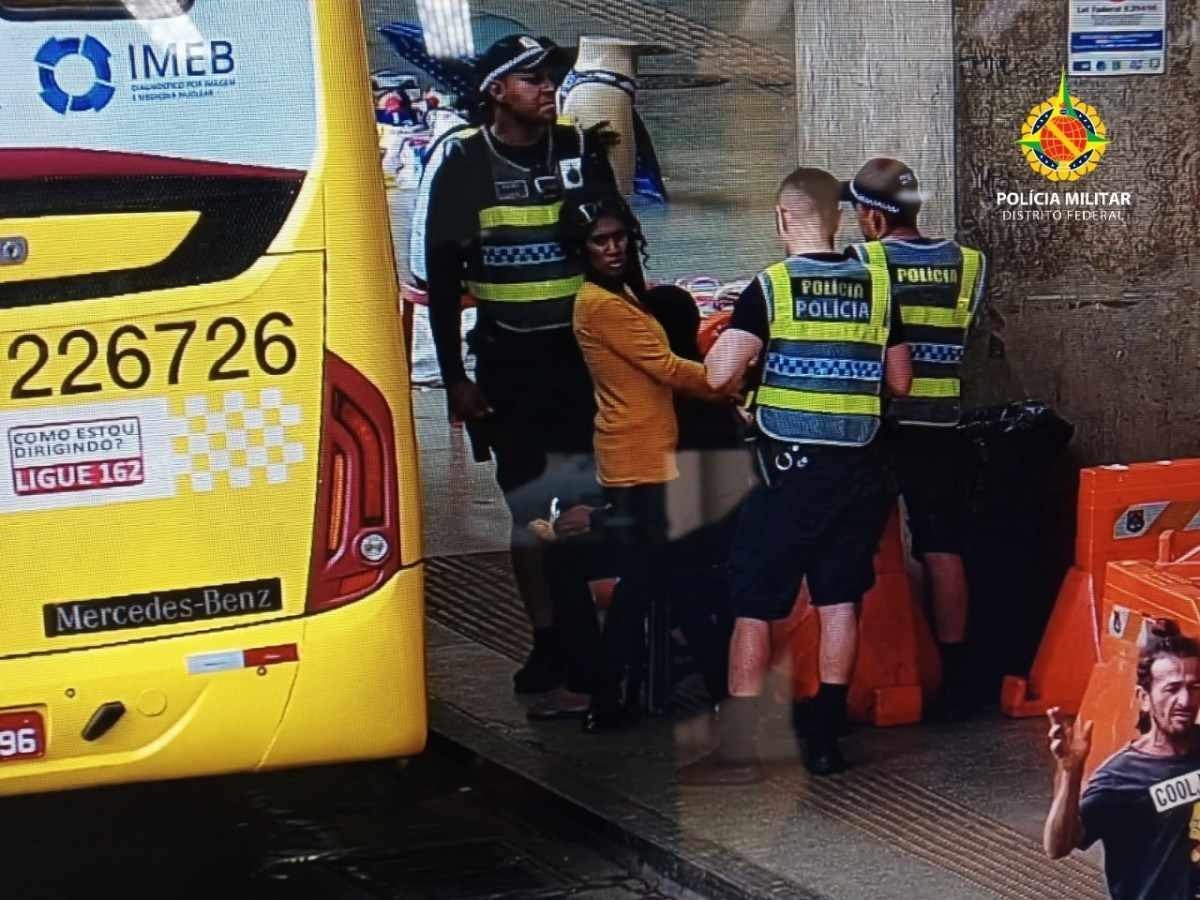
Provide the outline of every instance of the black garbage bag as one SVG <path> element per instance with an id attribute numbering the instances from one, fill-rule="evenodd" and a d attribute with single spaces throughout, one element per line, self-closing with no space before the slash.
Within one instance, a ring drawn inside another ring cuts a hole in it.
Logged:
<path id="1" fill-rule="evenodd" d="M 1025 674 L 1030 668 L 1063 577 L 1073 557 L 1074 507 L 1078 473 L 1065 452 L 1073 436 L 1075 427 L 1055 413 L 1045 401 L 1026 400 L 969 410 L 958 427 L 966 460 L 967 528 L 964 545 L 964 558 L 971 599 L 970 627 L 977 667 L 975 674 L 983 698 L 995 702 L 1004 674 Z"/>

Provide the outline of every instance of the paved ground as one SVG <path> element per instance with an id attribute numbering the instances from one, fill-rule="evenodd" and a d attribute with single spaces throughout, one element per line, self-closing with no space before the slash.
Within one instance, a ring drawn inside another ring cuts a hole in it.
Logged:
<path id="1" fill-rule="evenodd" d="M 1023 900 L 1104 900 L 1100 848 L 1056 864 L 1044 858 L 1040 848 L 1040 832 L 1051 785 L 1041 719 L 1013 721 L 993 712 L 962 726 L 860 727 L 846 743 L 853 770 L 831 780 L 810 780 L 800 765 L 784 704 L 765 703 L 759 737 L 772 774 L 765 785 L 724 791 L 680 789 L 675 782 L 674 769 L 707 751 L 714 739 L 711 716 L 696 683 L 682 685 L 678 711 L 670 718 L 648 720 L 627 733 L 595 737 L 582 734 L 575 723 L 530 724 L 511 690 L 511 676 L 528 647 L 528 634 L 503 553 L 507 521 L 488 466 L 469 463 L 461 441 L 450 436 L 440 390 L 418 395 L 418 425 L 426 477 L 426 525 L 429 554 L 427 600 L 430 619 L 430 690 L 441 712 L 434 725 L 491 760 L 616 824 L 657 867 L 683 866 L 683 884 L 722 873 L 729 884 L 700 883 L 715 897 L 826 897 L 841 900 L 1019 898 Z"/>
<path id="2" fill-rule="evenodd" d="M 611 859 L 619 852 L 545 806 L 544 799 L 520 783 L 501 783 L 443 742 L 403 767 L 388 763 L 320 768 L 277 774 L 135 786 L 4 801 L 3 896 L 28 900 L 71 900 L 116 891 L 125 897 L 224 897 L 260 900 L 534 900 L 661 900 L 664 895 Z"/>

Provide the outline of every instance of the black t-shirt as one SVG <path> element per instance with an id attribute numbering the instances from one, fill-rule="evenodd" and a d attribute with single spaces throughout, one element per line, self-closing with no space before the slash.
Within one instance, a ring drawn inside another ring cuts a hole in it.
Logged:
<path id="1" fill-rule="evenodd" d="M 1155 757 L 1127 747 L 1095 771 L 1082 796 L 1080 812 L 1084 828 L 1080 849 L 1086 849 L 1099 839 L 1104 846 L 1107 883 L 1113 900 L 1200 900 L 1200 749 L 1182 757 Z"/>
<path id="2" fill-rule="evenodd" d="M 460 340 L 460 301 L 468 258 L 479 230 L 478 213 L 481 196 L 492 197 L 492 172 L 460 147 L 448 148 L 431 181 L 425 240 L 430 323 L 443 380 L 448 386 L 465 379 Z M 512 163 L 529 170 L 534 177 L 557 174 L 558 159 L 579 155 L 578 141 L 568 135 L 564 141 L 562 127 L 554 130 L 554 154 L 547 165 L 550 134 L 531 146 L 511 146 L 492 138 L 497 151 Z M 604 152 L 589 146 L 584 158 L 585 183 L 592 191 L 615 185 L 611 167 Z M 480 306 L 480 322 L 486 318 L 486 306 Z"/>
<path id="3" fill-rule="evenodd" d="M 755 335 L 765 344 L 769 343 L 770 334 L 767 301 L 758 278 L 754 278 L 743 291 L 735 303 L 729 326 Z M 891 325 L 887 347 L 895 346 L 904 342 L 904 336 L 899 304 L 893 296 L 891 312 Z M 828 253 L 803 254 L 804 257 L 827 262 L 838 262 L 850 258 L 850 254 Z"/>

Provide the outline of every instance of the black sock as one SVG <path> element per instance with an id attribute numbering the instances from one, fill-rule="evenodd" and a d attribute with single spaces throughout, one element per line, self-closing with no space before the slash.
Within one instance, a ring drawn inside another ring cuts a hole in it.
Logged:
<path id="1" fill-rule="evenodd" d="M 848 685 L 821 682 L 815 699 L 816 725 L 820 734 L 831 739 L 836 739 L 844 726 L 847 710 Z"/>
<path id="2" fill-rule="evenodd" d="M 609 674 L 603 674 L 597 678 L 592 693 L 591 705 L 593 710 L 599 711 L 605 714 L 615 714 L 620 709 L 622 698 L 623 677 Z"/>
<path id="3" fill-rule="evenodd" d="M 742 765 L 753 762 L 756 758 L 757 698 L 749 697 L 729 696 L 720 703 L 719 716 L 720 738 L 721 742 L 719 752 L 722 761 L 729 764 Z"/>
<path id="4" fill-rule="evenodd" d="M 704 671 L 703 679 L 711 701 L 720 705 L 727 697 L 728 672 L 724 670 L 718 671 Z"/>
<path id="5" fill-rule="evenodd" d="M 556 659 L 563 655 L 558 640 L 558 634 L 556 628 L 552 627 L 534 629 L 534 649 Z"/>
<path id="6" fill-rule="evenodd" d="M 943 666 L 943 688 L 953 685 L 958 688 L 965 687 L 965 681 L 967 677 L 968 659 L 968 650 L 966 642 L 957 642 L 953 643 L 940 643 L 940 649 Z"/>

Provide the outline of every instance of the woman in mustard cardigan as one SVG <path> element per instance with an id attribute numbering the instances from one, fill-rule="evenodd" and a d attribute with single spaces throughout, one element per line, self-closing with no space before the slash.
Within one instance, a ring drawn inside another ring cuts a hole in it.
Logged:
<path id="1" fill-rule="evenodd" d="M 624 724 L 637 699 L 628 695 L 630 670 L 637 664 L 642 623 L 652 598 L 663 591 L 655 582 L 655 560 L 667 540 L 666 485 L 679 476 L 675 453 L 678 437 L 675 392 L 719 402 L 732 401 L 707 385 L 703 364 L 672 353 L 664 328 L 647 308 L 640 268 L 631 251 L 635 247 L 645 255 L 645 242 L 638 221 L 622 197 L 610 194 L 563 210 L 563 244 L 584 255 L 586 279 L 576 298 L 573 328 L 592 377 L 597 405 L 594 442 L 597 476 L 605 495 L 604 531 L 614 555 L 613 564 L 621 580 L 605 623 L 602 673 L 583 724 L 586 731 L 598 731 Z"/>

